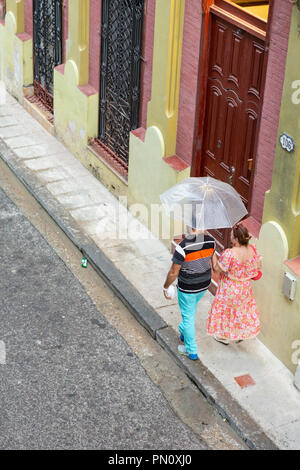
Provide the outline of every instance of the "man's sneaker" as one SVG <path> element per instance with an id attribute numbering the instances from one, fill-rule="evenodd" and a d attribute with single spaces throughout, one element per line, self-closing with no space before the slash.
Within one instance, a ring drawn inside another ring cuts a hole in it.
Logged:
<path id="1" fill-rule="evenodd" d="M 198 355 L 196 354 L 189 354 L 187 351 L 185 346 L 183 345 L 179 345 L 178 348 L 178 352 L 183 355 L 188 357 L 188 358 L 192 360 L 196 360 L 198 359 Z"/>
<path id="2" fill-rule="evenodd" d="M 179 338 L 181 342 L 184 342 L 184 335 L 182 334 L 180 334 Z"/>
<path id="3" fill-rule="evenodd" d="M 225 345 L 229 345 L 229 341 L 225 339 L 219 338 L 215 336 L 212 337 L 216 340 L 216 341 Z"/>

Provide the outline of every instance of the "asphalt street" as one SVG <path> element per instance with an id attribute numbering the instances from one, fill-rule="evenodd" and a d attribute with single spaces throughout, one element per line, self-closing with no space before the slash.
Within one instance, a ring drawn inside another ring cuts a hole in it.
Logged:
<path id="1" fill-rule="evenodd" d="M 205 446 L 192 431 L 176 416 L 158 386 L 149 378 L 133 350 L 96 307 L 78 280 L 47 242 L 3 191 L 0 189 L 0 291 L 1 295 L 0 340 L 5 344 L 6 364 L 0 364 L 0 449 L 201 449 Z"/>

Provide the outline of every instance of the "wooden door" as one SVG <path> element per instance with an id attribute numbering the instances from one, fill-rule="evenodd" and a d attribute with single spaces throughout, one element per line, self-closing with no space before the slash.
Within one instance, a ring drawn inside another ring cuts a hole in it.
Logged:
<path id="1" fill-rule="evenodd" d="M 264 67 L 264 57 L 265 45 L 263 41 L 211 13 L 211 24 L 206 103 L 203 138 L 201 176 L 210 176 L 232 184 L 241 196 L 245 204 L 249 208 L 251 197 L 251 192 L 258 128 L 257 124 L 261 109 Z M 221 250 L 229 245 L 228 229 L 214 233 Z"/>

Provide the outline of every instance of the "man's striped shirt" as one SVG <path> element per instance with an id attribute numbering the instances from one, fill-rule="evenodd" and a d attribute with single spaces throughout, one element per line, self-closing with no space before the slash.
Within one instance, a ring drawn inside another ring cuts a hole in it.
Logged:
<path id="1" fill-rule="evenodd" d="M 198 293 L 208 288 L 211 282 L 211 266 L 210 261 L 215 249 L 215 241 L 210 235 L 197 234 L 199 235 L 190 235 L 177 245 L 172 259 L 173 263 L 181 265 L 181 267 L 178 278 L 178 289 L 185 293 Z"/>

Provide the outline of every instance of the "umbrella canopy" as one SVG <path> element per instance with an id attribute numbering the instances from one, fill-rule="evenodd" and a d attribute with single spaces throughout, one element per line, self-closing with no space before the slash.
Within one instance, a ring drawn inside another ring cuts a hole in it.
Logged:
<path id="1" fill-rule="evenodd" d="M 162 194 L 160 198 L 165 209 L 168 215 L 182 221 L 188 226 L 199 230 L 212 229 L 231 228 L 248 213 L 242 201 L 240 196 L 232 186 L 228 184 L 210 177 L 190 177 L 177 184 Z"/>

